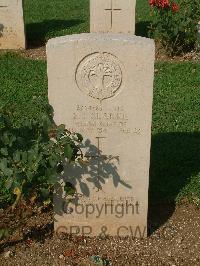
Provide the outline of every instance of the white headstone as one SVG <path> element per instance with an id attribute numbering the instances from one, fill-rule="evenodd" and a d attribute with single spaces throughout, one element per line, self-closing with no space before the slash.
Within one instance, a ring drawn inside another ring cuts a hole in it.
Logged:
<path id="1" fill-rule="evenodd" d="M 67 164 L 63 178 L 66 182 L 71 182 L 77 191 L 77 196 L 66 199 L 64 191 L 56 191 L 54 196 L 55 212 L 55 230 L 81 234 L 96 235 L 105 234 L 122 236 L 126 235 L 140 237 L 146 236 L 147 230 L 147 219 L 149 172 L 150 154 L 152 106 L 155 50 L 153 40 L 134 36 L 119 34 L 81 34 L 56 38 L 49 41 L 47 45 L 48 73 L 49 100 L 54 109 L 54 116 L 56 124 L 65 124 L 70 131 L 82 133 L 84 140 L 84 150 L 85 157 L 89 162 L 88 166 L 71 166 Z"/>
<path id="2" fill-rule="evenodd" d="M 136 0 L 90 0 L 90 32 L 102 32 L 106 33 L 110 32 L 115 33 L 134 34 L 135 32 L 135 12 Z"/>
<path id="3" fill-rule="evenodd" d="M 23 1 L 21 0 L 0 0 L 0 49 L 24 49 L 26 45 L 25 36 L 24 24 L 23 11 Z"/>

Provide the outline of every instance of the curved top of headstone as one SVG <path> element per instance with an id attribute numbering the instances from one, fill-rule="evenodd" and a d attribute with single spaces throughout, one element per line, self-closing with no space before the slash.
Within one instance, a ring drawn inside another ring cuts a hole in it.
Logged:
<path id="1" fill-rule="evenodd" d="M 61 45 L 63 45 L 67 42 L 72 41 L 82 41 L 87 40 L 85 41 L 92 40 L 99 40 L 104 41 L 108 40 L 117 41 L 131 42 L 137 45 L 152 46 L 150 47 L 154 48 L 155 44 L 153 39 L 143 37 L 139 36 L 123 34 L 119 33 L 120 34 L 112 33 L 83 33 L 81 34 L 76 34 L 58 37 L 54 38 L 49 40 L 47 44 L 47 48 L 50 47 Z"/>

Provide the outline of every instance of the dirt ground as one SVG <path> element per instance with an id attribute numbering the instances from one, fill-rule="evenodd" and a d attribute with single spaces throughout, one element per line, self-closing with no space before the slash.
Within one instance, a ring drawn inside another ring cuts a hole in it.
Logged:
<path id="1" fill-rule="evenodd" d="M 170 205 L 150 206 L 149 225 L 149 238 L 140 240 L 128 238 L 103 238 L 74 237 L 67 235 L 63 235 L 61 240 L 53 232 L 53 226 L 52 219 L 53 215 L 52 210 L 44 211 L 40 213 L 35 212 L 23 225 L 15 235 L 8 241 L 0 242 L 0 265 L 39 265 L 72 265 L 88 266 L 92 265 L 139 265 L 143 266 L 150 265 L 169 265 L 173 266 L 177 265 L 194 266 L 200 265 L 200 208 L 190 204 L 185 203 L 175 207 Z M 17 222 L 14 217 L 11 222 L 13 224 Z M 97 263 L 99 258 L 99 264 Z"/>
<path id="2" fill-rule="evenodd" d="M 159 61 L 169 61 L 173 62 L 192 61 L 199 61 L 200 59 L 200 52 L 193 51 L 184 55 L 185 56 L 177 56 L 171 57 L 166 54 L 165 50 L 160 48 L 158 44 L 156 44 L 156 60 Z M 44 44 L 36 46 L 30 47 L 29 47 L 25 50 L 12 50 L 12 52 L 16 53 L 24 57 L 29 59 L 40 60 L 46 60 L 46 47 Z M 6 50 L 0 50 L 0 54 L 7 52 Z"/>

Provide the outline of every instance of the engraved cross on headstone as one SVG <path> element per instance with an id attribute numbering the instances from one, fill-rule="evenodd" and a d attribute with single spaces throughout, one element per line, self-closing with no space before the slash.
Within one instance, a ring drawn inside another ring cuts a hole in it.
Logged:
<path id="1" fill-rule="evenodd" d="M 107 9 L 104 10 L 106 11 L 110 11 L 111 21 L 110 26 L 111 30 L 113 26 L 113 15 L 114 11 L 120 11 L 123 9 L 115 8 L 113 5 L 113 0 L 111 0 L 111 7 Z"/>

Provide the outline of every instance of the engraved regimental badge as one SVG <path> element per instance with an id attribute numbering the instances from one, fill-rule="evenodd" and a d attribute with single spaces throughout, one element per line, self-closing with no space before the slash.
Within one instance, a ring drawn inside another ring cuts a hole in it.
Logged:
<path id="1" fill-rule="evenodd" d="M 86 94 L 90 97 L 97 99 L 101 101 L 105 99 L 113 97 L 119 90 L 122 84 L 122 71 L 120 66 L 121 62 L 114 55 L 104 52 L 102 53 L 97 53 L 91 54 L 85 57 L 79 64 L 76 70 L 76 82 L 80 90 Z"/>

